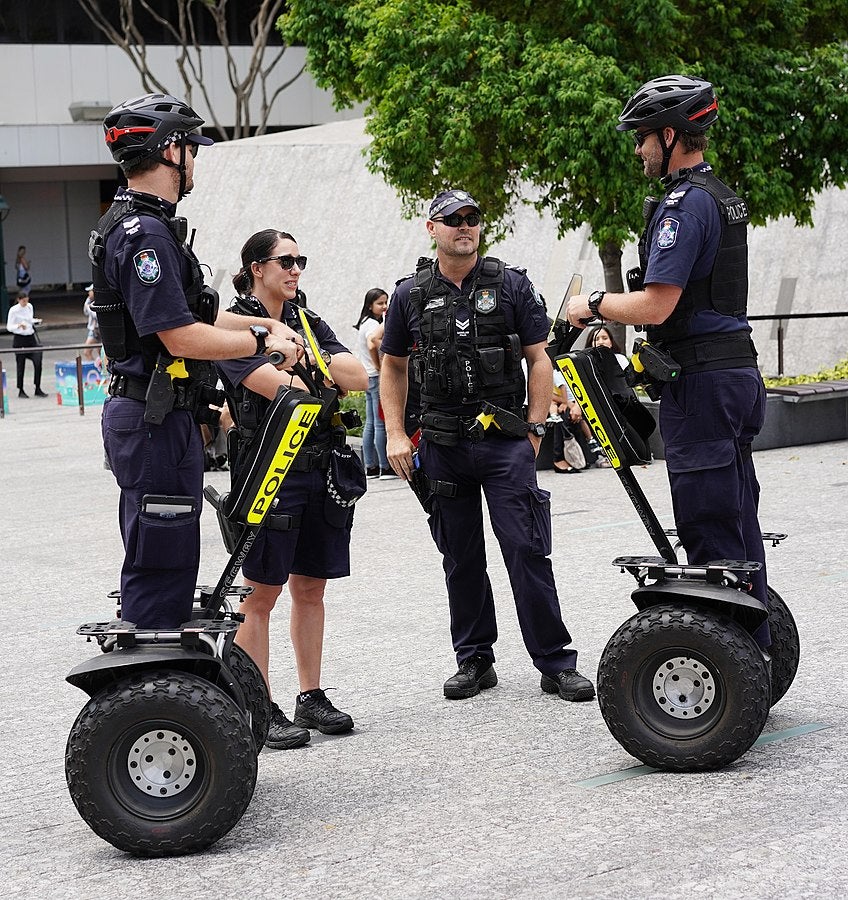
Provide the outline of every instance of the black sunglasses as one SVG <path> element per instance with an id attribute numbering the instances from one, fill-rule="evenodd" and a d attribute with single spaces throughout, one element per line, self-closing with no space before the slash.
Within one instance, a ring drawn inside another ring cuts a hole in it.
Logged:
<path id="1" fill-rule="evenodd" d="M 307 257 L 302 255 L 297 256 L 287 255 L 281 255 L 263 258 L 256 261 L 259 265 L 272 261 L 278 261 L 282 270 L 291 270 L 296 264 L 301 271 L 305 269 L 307 264 Z"/>
<path id="2" fill-rule="evenodd" d="M 655 134 L 658 130 L 649 130 L 642 132 L 634 131 L 633 136 L 634 142 L 637 147 L 641 147 L 650 135 Z"/>
<path id="3" fill-rule="evenodd" d="M 481 218 L 480 214 L 472 212 L 464 216 L 458 213 L 455 213 L 450 215 L 432 219 L 431 221 L 444 223 L 447 226 L 453 228 L 459 227 L 464 223 L 471 227 L 474 227 L 480 224 Z"/>

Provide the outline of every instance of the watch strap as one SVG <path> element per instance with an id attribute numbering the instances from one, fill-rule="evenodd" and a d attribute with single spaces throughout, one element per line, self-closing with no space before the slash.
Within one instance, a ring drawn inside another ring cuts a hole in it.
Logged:
<path id="1" fill-rule="evenodd" d="M 602 315 L 599 311 L 599 307 L 605 296 L 605 291 L 599 290 L 601 291 L 595 291 L 590 294 L 587 304 L 594 318 L 602 318 Z"/>

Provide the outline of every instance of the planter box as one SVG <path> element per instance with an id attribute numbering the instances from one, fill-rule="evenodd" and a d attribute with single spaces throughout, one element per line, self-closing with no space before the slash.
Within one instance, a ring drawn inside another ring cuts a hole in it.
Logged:
<path id="1" fill-rule="evenodd" d="M 782 447 L 848 439 L 848 381 L 796 385 L 768 390 L 765 422 L 762 430 L 753 443 L 753 450 L 764 450 Z M 664 459 L 664 448 L 658 427 L 649 441 L 654 458 Z M 642 400 L 658 423 L 659 402 Z"/>

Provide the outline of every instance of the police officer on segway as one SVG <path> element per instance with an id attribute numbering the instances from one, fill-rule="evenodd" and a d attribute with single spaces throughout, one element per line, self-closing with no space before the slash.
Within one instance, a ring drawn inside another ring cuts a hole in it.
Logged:
<path id="1" fill-rule="evenodd" d="M 200 265 L 186 241 L 186 221 L 175 216 L 177 202 L 193 189 L 196 151 L 213 141 L 198 132 L 203 120 L 182 101 L 170 95 L 150 94 L 118 105 L 104 119 L 105 142 L 126 176 L 128 187 L 119 190 L 112 206 L 100 220 L 90 242 L 96 310 L 112 379 L 101 419 L 107 459 L 121 489 L 119 513 L 125 556 L 121 574 L 122 619 L 143 628 L 172 629 L 190 619 L 199 564 L 199 522 L 203 482 L 203 449 L 198 422 L 211 421 L 210 402 L 220 404 L 210 360 L 241 357 L 266 349 L 281 351 L 288 366 L 297 361 L 299 337 L 282 324 L 217 312 L 217 294 L 204 286 Z"/>
<path id="2" fill-rule="evenodd" d="M 441 192 L 430 205 L 426 227 L 436 246 L 436 260 L 420 259 L 415 275 L 398 282 L 385 319 L 381 397 L 386 422 L 389 462 L 400 477 L 418 483 L 436 545 L 442 554 L 451 614 L 451 631 L 459 669 L 443 686 L 446 698 L 467 699 L 496 684 L 493 646 L 497 637 L 494 599 L 486 565 L 481 498 L 482 488 L 510 579 L 525 645 L 541 674 L 542 689 L 571 701 L 593 699 L 594 686 L 576 670 L 577 653 L 562 619 L 550 560 L 551 534 L 549 494 L 536 485 L 535 458 L 544 433 L 552 381 L 551 363 L 545 352 L 548 324 L 543 301 L 523 271 L 492 257 L 479 258 L 481 208 L 465 190 Z M 413 345 L 412 366 L 421 392 L 421 439 L 416 456 L 403 427 L 408 384 L 407 358 Z M 529 395 L 527 421 L 522 412 L 526 386 L 521 361 L 527 360 Z"/>
<path id="3" fill-rule="evenodd" d="M 762 563 L 762 568 L 753 577 L 753 595 L 767 605 L 766 559 L 757 515 L 759 491 L 750 444 L 764 423 L 765 392 L 746 315 L 748 284 L 746 228 L 749 218 L 747 203 L 721 182 L 704 159 L 707 128 L 717 120 L 717 100 L 710 82 L 672 74 L 646 82 L 626 103 L 617 130 L 634 130 L 635 150 L 648 178 L 661 178 L 666 194 L 658 201 L 648 197 L 645 210 L 646 228 L 639 242 L 640 268 L 627 274 L 631 293 L 615 294 L 601 291 L 573 297 L 566 308 L 569 321 L 576 326 L 593 316 L 621 323 L 646 326 L 646 338 L 660 373 L 647 378 L 660 397 L 660 428 L 664 443 L 676 526 L 691 565 L 725 558 Z M 771 644 L 767 621 L 753 635 L 763 650 Z"/>

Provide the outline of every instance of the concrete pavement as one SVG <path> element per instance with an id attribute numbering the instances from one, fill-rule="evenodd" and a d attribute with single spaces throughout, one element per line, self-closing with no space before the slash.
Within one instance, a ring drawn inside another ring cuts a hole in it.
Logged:
<path id="1" fill-rule="evenodd" d="M 86 697 L 63 681 L 72 666 L 98 651 L 73 633 L 78 624 L 111 617 L 106 593 L 116 587 L 121 551 L 116 518 L 118 489 L 102 464 L 98 408 L 57 407 L 52 400 L 19 400 L 12 391 L 9 414 L 0 423 L 0 452 L 5 463 L 0 524 L 4 551 L 5 669 L 0 688 L 2 882 L 6 896 L 59 898 L 170 897 L 483 898 L 830 898 L 848 894 L 848 860 L 843 850 L 848 804 L 844 762 L 848 699 L 842 616 L 848 587 L 846 496 L 848 489 L 848 442 L 757 452 L 764 529 L 789 531 L 790 539 L 769 553 L 770 581 L 788 602 L 800 626 L 803 659 L 794 686 L 772 712 L 760 745 L 724 771 L 692 775 L 648 774 L 611 738 L 595 703 L 574 705 L 543 694 L 520 639 L 506 574 L 490 533 L 490 571 L 499 609 L 498 686 L 469 701 L 444 701 L 440 685 L 455 670 L 440 563 L 421 511 L 407 487 L 397 481 L 373 481 L 356 512 L 352 576 L 328 586 L 324 683 L 334 701 L 357 720 L 353 734 L 334 738 L 314 735 L 308 748 L 262 753 L 255 799 L 236 828 L 208 852 L 188 858 L 142 861 L 123 855 L 94 835 L 78 816 L 65 787 L 63 755 L 67 734 Z M 579 666 L 592 680 L 606 640 L 634 610 L 628 598 L 634 583 L 608 563 L 615 555 L 651 552 L 651 545 L 613 472 L 597 469 L 567 480 L 542 471 L 539 485 L 552 492 L 555 569 L 565 618 L 581 654 Z M 272 621 L 272 683 L 277 701 L 291 714 L 296 685 L 284 597 Z M 226 558 L 210 509 L 203 514 L 202 581 L 215 582 Z M 658 462 L 636 473 L 661 518 L 671 523 L 664 463 Z M 44 388 L 50 392 L 54 357 L 47 353 Z M 209 473 L 209 481 L 223 488 L 228 473 Z"/>

